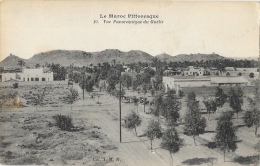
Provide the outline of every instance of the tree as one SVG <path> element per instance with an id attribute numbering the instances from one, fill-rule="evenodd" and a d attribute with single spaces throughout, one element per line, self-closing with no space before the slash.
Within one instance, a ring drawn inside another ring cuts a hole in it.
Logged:
<path id="1" fill-rule="evenodd" d="M 230 72 L 228 72 L 227 71 L 226 76 L 231 76 Z"/>
<path id="2" fill-rule="evenodd" d="M 53 62 L 50 66 L 50 68 L 53 72 L 54 81 L 55 80 L 65 80 L 66 74 L 66 69 L 59 64 L 55 64 Z M 71 66 L 70 65 L 69 78 L 72 79 L 74 78 L 74 74 L 72 70 L 73 67 Z"/>
<path id="3" fill-rule="evenodd" d="M 136 136 L 137 134 L 136 127 L 141 125 L 142 120 L 141 119 L 139 115 L 133 111 L 125 117 L 126 122 L 125 127 L 132 130 L 132 129 L 136 129 L 135 130 Z"/>
<path id="4" fill-rule="evenodd" d="M 94 87 L 94 82 L 92 78 L 89 76 L 86 78 L 85 86 L 85 90 L 89 93 L 90 96 L 90 92 L 92 92 L 94 90 L 93 85 Z"/>
<path id="5" fill-rule="evenodd" d="M 67 96 L 66 100 L 68 104 L 71 104 L 71 112 L 72 110 L 72 104 L 76 101 L 77 101 L 79 94 L 77 90 L 73 88 L 71 88 L 70 87 L 69 92 Z"/>
<path id="6" fill-rule="evenodd" d="M 196 100 L 196 94 L 194 97 L 194 94 L 191 94 L 187 104 L 188 108 L 188 112 L 185 115 L 185 122 L 184 131 L 190 135 L 192 135 L 194 140 L 194 144 L 196 145 L 195 136 L 199 136 L 197 135 L 202 134 L 205 132 L 206 124 L 207 126 L 206 119 L 203 117 L 201 117 L 199 106 L 199 101 Z"/>
<path id="7" fill-rule="evenodd" d="M 180 101 L 178 100 L 174 90 L 169 90 L 167 93 L 166 97 L 163 100 L 162 115 L 165 117 L 168 124 L 169 125 L 176 125 L 177 120 L 179 119 L 180 115 L 179 111 L 181 110 L 181 106 L 182 106 Z"/>
<path id="8" fill-rule="evenodd" d="M 121 79 L 122 85 L 128 89 L 132 86 L 132 77 L 128 74 L 123 74 L 121 77 Z"/>
<path id="9" fill-rule="evenodd" d="M 222 89 L 219 87 L 217 87 L 217 90 L 215 94 L 215 99 L 217 107 L 222 107 L 225 103 L 227 100 L 227 96 L 224 92 L 223 89 Z"/>
<path id="10" fill-rule="evenodd" d="M 82 89 L 86 90 L 89 94 L 90 97 L 90 92 L 91 92 L 95 89 L 93 88 L 94 86 L 94 81 L 91 76 L 87 76 L 86 78 L 83 79 L 85 80 L 81 79 L 79 80 L 79 84 Z"/>
<path id="11" fill-rule="evenodd" d="M 209 100 L 204 99 L 203 103 L 205 104 L 207 111 L 208 115 L 208 119 L 209 121 L 209 117 L 211 112 L 215 113 L 217 109 L 217 105 L 215 100 L 213 99 L 207 99 Z"/>
<path id="12" fill-rule="evenodd" d="M 182 138 L 181 140 L 178 133 L 174 127 L 169 127 L 169 129 L 168 127 L 164 133 L 163 132 L 162 140 L 161 145 L 160 143 L 161 148 L 169 151 L 171 159 L 171 163 L 173 164 L 173 161 L 172 154 L 178 152 L 183 143 L 183 142 Z"/>
<path id="13" fill-rule="evenodd" d="M 120 71 L 118 71 L 118 70 L 114 68 L 110 68 L 107 74 L 107 82 L 111 89 L 112 90 L 114 90 L 116 85 L 117 84 L 119 83 L 119 79 Z"/>
<path id="14" fill-rule="evenodd" d="M 260 139 L 257 144 L 255 146 L 255 150 L 257 151 L 258 155 L 258 163 L 260 160 Z"/>
<path id="15" fill-rule="evenodd" d="M 179 90 L 179 97 L 181 97 L 181 98 L 185 96 L 184 92 L 182 91 L 184 90 Z"/>
<path id="16" fill-rule="evenodd" d="M 153 86 L 156 91 L 161 90 L 162 90 L 162 75 L 158 73 L 156 73 L 153 80 Z"/>
<path id="17" fill-rule="evenodd" d="M 32 97 L 34 104 L 35 106 L 36 104 L 36 111 L 40 105 L 41 107 L 42 105 L 42 103 L 44 98 L 46 94 L 46 89 L 45 87 L 42 91 L 40 90 L 39 89 L 37 94 L 32 96 Z"/>
<path id="18" fill-rule="evenodd" d="M 253 98 L 250 98 L 249 96 L 248 100 L 250 104 L 250 110 L 245 113 L 244 116 L 244 123 L 248 126 L 246 127 L 250 127 L 254 126 L 255 128 L 255 135 L 257 135 L 257 130 L 259 126 L 260 128 L 260 102 L 260 93 L 259 82 L 256 82 L 256 85 L 254 90 L 254 94 Z"/>
<path id="19" fill-rule="evenodd" d="M 246 111 L 244 115 L 244 123 L 245 123 L 247 127 L 251 127 L 254 126 L 255 128 L 255 135 L 257 135 L 257 130 L 260 125 L 260 112 L 255 109 L 251 111 Z"/>
<path id="20" fill-rule="evenodd" d="M 193 92 L 191 92 L 189 93 L 187 99 L 188 97 L 187 101 L 187 105 L 189 109 L 193 103 L 196 102 L 196 94 Z"/>
<path id="21" fill-rule="evenodd" d="M 134 104 L 137 108 L 137 114 L 138 112 L 138 108 L 139 102 L 138 97 L 137 99 L 135 95 L 133 98 L 134 99 L 132 99 Z"/>
<path id="22" fill-rule="evenodd" d="M 251 72 L 249 75 L 250 78 L 254 78 L 254 76 L 255 78 L 254 73 Z"/>
<path id="23" fill-rule="evenodd" d="M 147 103 L 148 102 L 146 97 L 145 96 L 149 89 L 151 89 L 151 84 L 149 83 L 145 83 L 145 81 L 142 85 L 142 91 L 144 95 L 143 94 L 143 99 L 144 111 L 145 113 L 145 106 Z"/>
<path id="24" fill-rule="evenodd" d="M 24 65 L 25 67 L 25 62 L 22 60 L 18 60 L 18 64 L 16 65 L 19 65 L 22 69 Z"/>
<path id="25" fill-rule="evenodd" d="M 139 83 L 137 79 L 133 79 L 132 85 L 132 89 L 135 91 L 136 91 L 139 85 Z"/>
<path id="26" fill-rule="evenodd" d="M 236 89 L 232 88 L 230 89 L 229 94 L 229 100 L 230 106 L 233 110 L 234 111 L 237 113 L 237 119 L 238 117 L 238 113 L 241 112 L 242 112 L 243 98 L 243 92 L 241 88 L 240 87 Z"/>
<path id="27" fill-rule="evenodd" d="M 146 136 L 150 139 L 151 147 L 151 151 L 152 149 L 152 142 L 155 138 L 159 138 L 158 139 L 162 137 L 162 129 L 160 125 L 157 121 L 151 120 L 150 120 L 148 125 L 145 131 Z"/>
<path id="28" fill-rule="evenodd" d="M 150 107 L 151 112 L 153 115 L 158 117 L 158 123 L 159 121 L 160 111 L 162 111 L 164 105 L 163 104 L 163 93 L 160 93 L 156 94 L 153 100 L 153 104 L 152 107 Z"/>
<path id="29" fill-rule="evenodd" d="M 224 112 L 220 117 L 217 123 L 216 134 L 215 138 L 214 139 L 216 143 L 216 145 L 220 150 L 224 152 L 224 163 L 225 161 L 225 155 L 226 151 L 231 151 L 229 150 L 235 151 L 237 147 L 236 142 L 237 138 L 236 134 L 236 130 L 231 120 L 232 118 L 232 113 L 228 112 Z"/>
<path id="30" fill-rule="evenodd" d="M 35 66 L 35 68 L 39 68 L 40 66 L 41 65 L 37 63 Z"/>

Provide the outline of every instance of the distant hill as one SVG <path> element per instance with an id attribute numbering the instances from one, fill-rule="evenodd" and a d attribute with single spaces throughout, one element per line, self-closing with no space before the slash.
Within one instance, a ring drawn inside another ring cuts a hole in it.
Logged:
<path id="1" fill-rule="evenodd" d="M 60 64 L 64 66 L 68 66 L 72 64 L 72 63 L 76 66 L 83 66 L 91 64 L 91 63 L 95 65 L 99 63 L 107 62 L 112 63 L 115 58 L 117 64 L 118 63 L 124 63 L 126 64 L 136 62 L 136 63 L 140 61 L 143 62 L 151 62 L 153 58 L 151 55 L 142 51 L 137 50 L 133 50 L 126 52 L 121 51 L 116 49 L 106 49 L 106 50 L 98 52 L 89 52 L 74 50 L 55 50 L 39 53 L 34 55 L 32 58 L 28 59 L 23 59 L 24 60 L 27 65 L 34 65 L 38 63 L 43 66 L 46 62 L 49 63 L 56 63 Z M 0 63 L 0 66 L 8 66 L 12 65 L 17 64 L 19 59 L 22 59 L 16 56 L 12 55 L 13 56 L 9 56 Z"/>
<path id="2" fill-rule="evenodd" d="M 92 62 L 93 58 L 93 54 L 88 52 L 81 51 L 75 50 L 54 50 L 50 51 L 44 52 L 36 54 L 26 62 L 29 64 L 35 64 L 39 63 L 39 64 L 43 65 L 46 63 L 57 63 L 62 65 L 67 66 L 71 65 L 72 63 L 78 66 L 83 66 Z"/>
<path id="3" fill-rule="evenodd" d="M 222 59 L 226 59 L 226 58 L 217 54 L 188 54 L 190 55 L 186 54 L 181 54 L 174 56 L 168 55 L 170 54 L 162 53 L 164 54 L 160 54 L 156 56 L 159 60 L 164 61 L 170 62 L 169 61 L 175 62 L 180 61 L 180 62 L 189 61 L 193 62 L 196 61 L 200 61 L 205 60 L 203 61 L 211 60 Z"/>
<path id="4" fill-rule="evenodd" d="M 174 59 L 174 56 L 172 56 L 168 54 L 164 53 L 163 53 L 161 54 L 160 54 L 156 56 L 155 57 L 162 61 L 170 62 L 171 60 L 173 63 Z"/>
<path id="5" fill-rule="evenodd" d="M 106 62 L 112 62 L 114 58 L 117 61 L 115 62 L 127 64 L 135 62 L 152 62 L 153 56 L 149 54 L 142 51 L 136 50 L 132 50 L 127 52 L 123 52 L 119 50 L 115 49 L 109 49 L 102 51 L 93 53 L 93 59 L 92 63 L 94 64 Z"/>
<path id="6" fill-rule="evenodd" d="M 1 67 L 5 66 L 14 67 L 18 67 L 18 61 L 21 60 L 26 61 L 26 60 L 17 56 L 10 54 L 9 56 L 2 61 L 0 62 L 0 66 L 3 66 Z"/>
<path id="7" fill-rule="evenodd" d="M 55 50 L 39 53 L 28 59 L 23 59 L 19 57 L 12 54 L 6 58 L 1 62 L 0 61 L 0 66 L 18 66 L 17 64 L 19 60 L 24 60 L 27 66 L 33 66 L 38 63 L 38 64 L 43 65 L 46 63 L 57 63 L 63 66 L 68 66 L 72 64 L 76 66 L 85 66 L 91 64 L 98 65 L 96 64 L 101 63 L 107 62 L 112 63 L 114 59 L 118 63 L 122 63 L 127 64 L 135 62 L 152 62 L 153 56 L 145 52 L 138 50 L 133 50 L 126 52 L 121 51 L 117 49 L 108 49 L 98 52 L 88 52 L 77 50 Z M 164 53 L 156 56 L 159 60 L 168 62 L 173 61 L 171 62 L 182 61 L 180 62 L 187 61 L 195 61 L 221 59 L 226 59 L 218 54 L 191 54 L 189 55 L 185 54 L 181 54 L 176 56 L 172 56 L 168 54 Z"/>

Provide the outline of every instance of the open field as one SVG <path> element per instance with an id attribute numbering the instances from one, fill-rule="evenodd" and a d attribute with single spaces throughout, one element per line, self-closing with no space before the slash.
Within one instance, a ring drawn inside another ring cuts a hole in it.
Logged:
<path id="1" fill-rule="evenodd" d="M 148 165 L 146 166 L 170 165 L 170 157 L 169 152 L 160 148 L 160 144 L 161 140 L 156 139 L 153 143 L 154 150 L 150 151 L 150 142 L 146 136 L 144 136 L 144 131 L 150 119 L 157 118 L 152 115 L 144 113 L 142 104 L 137 107 L 142 120 L 142 124 L 137 129 L 137 137 L 134 132 L 122 127 L 122 143 L 119 143 L 119 120 L 118 99 L 111 97 L 104 92 L 99 92 L 95 91 L 91 94 L 99 94 L 100 97 L 91 98 L 86 92 L 84 101 L 82 98 L 82 92 L 77 85 L 73 86 L 80 91 L 80 99 L 71 105 L 63 102 L 61 98 L 65 96 L 68 91 L 68 86 L 66 82 L 55 82 L 51 84 L 47 82 L 42 85 L 20 85 L 18 89 L 14 89 L 20 94 L 20 100 L 26 106 L 21 108 L 3 109 L 0 115 L 0 163 L 7 164 L 28 165 L 32 164 L 43 165 L 82 165 L 99 166 L 106 165 L 125 166 Z M 239 119 L 233 119 L 234 124 L 238 127 L 238 149 L 234 152 L 229 152 L 226 157 L 226 162 L 223 161 L 223 153 L 219 150 L 215 148 L 209 148 L 208 144 L 212 144 L 217 120 L 221 112 L 231 110 L 227 102 L 222 108 L 218 109 L 216 114 L 212 114 L 207 122 L 206 133 L 196 137 L 197 146 L 194 145 L 192 136 L 183 135 L 183 124 L 177 127 L 181 138 L 184 139 L 184 145 L 179 152 L 173 155 L 174 165 L 256 165 L 256 153 L 253 148 L 259 139 L 254 134 L 254 129 L 244 126 L 242 117 L 243 113 L 239 113 Z M 186 111 L 187 92 L 195 91 L 201 107 L 203 116 L 207 119 L 208 117 L 203 103 L 201 102 L 205 96 L 211 96 L 215 93 L 215 88 L 204 88 L 192 88 L 182 89 L 186 95 L 182 100 L 181 119 Z M 63 131 L 56 127 L 53 116 L 58 114 L 67 115 L 73 117 L 73 124 L 77 130 L 73 131 Z M 44 105 L 37 108 L 33 106 L 29 95 L 30 91 L 33 94 L 47 86 L 47 94 L 44 100 Z M 126 103 L 122 102 L 122 117 L 126 116 L 132 110 L 136 111 L 136 106 L 132 103 Z M 244 102 L 243 109 L 247 110 L 249 106 L 246 97 L 253 93 L 253 87 L 247 87 L 244 89 Z M 142 96 L 135 92 L 126 91 L 127 95 L 131 95 Z M 165 128 L 164 118 L 160 118 L 161 122 Z M 12 86 L 3 84 L 8 90 Z M 148 104 L 145 111 L 149 112 Z"/>

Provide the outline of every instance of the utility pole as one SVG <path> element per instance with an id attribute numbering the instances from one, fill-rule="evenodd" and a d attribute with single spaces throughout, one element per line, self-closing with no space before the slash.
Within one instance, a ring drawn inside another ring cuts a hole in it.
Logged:
<path id="1" fill-rule="evenodd" d="M 119 118 L 120 132 L 120 143 L 122 142 L 122 138 L 121 123 L 121 80 L 120 79 L 121 75 L 121 71 L 120 70 L 119 79 Z"/>
<path id="2" fill-rule="evenodd" d="M 85 81 L 85 72 L 83 72 L 83 101 L 84 99 L 84 93 Z"/>

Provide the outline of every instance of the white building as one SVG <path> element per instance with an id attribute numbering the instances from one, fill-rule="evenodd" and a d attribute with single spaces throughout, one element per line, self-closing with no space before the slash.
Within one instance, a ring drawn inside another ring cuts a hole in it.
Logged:
<path id="1" fill-rule="evenodd" d="M 204 68 L 194 68 L 193 66 L 189 66 L 188 69 L 183 72 L 184 74 L 184 76 L 203 76 L 204 72 Z"/>
<path id="2" fill-rule="evenodd" d="M 211 86 L 249 86 L 250 84 L 250 83 L 245 77 L 241 76 L 235 76 L 227 77 L 223 76 L 225 77 L 211 77 Z"/>
<path id="3" fill-rule="evenodd" d="M 3 82 L 13 80 L 26 82 L 29 81 L 53 81 L 53 72 L 46 68 L 40 68 L 38 69 L 23 69 L 22 72 L 4 72 L 0 74 L 1 82 Z"/>
<path id="4" fill-rule="evenodd" d="M 174 78 L 172 77 L 163 76 L 163 83 L 166 89 L 175 89 Z"/>

